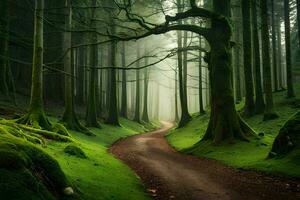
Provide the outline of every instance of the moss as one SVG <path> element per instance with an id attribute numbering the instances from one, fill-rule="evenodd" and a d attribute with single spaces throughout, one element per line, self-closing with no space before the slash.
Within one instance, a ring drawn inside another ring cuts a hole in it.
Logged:
<path id="1" fill-rule="evenodd" d="M 84 152 L 83 150 L 76 146 L 72 144 L 69 145 L 64 148 L 64 152 L 70 155 L 80 158 L 87 158 L 87 157 Z"/>
<path id="2" fill-rule="evenodd" d="M 67 180 L 57 161 L 42 150 L 21 139 L 16 138 L 9 134 L 0 136 L 0 197 L 6 199 L 37 199 L 55 200 L 57 196 L 63 196 L 63 190 L 69 185 Z"/>

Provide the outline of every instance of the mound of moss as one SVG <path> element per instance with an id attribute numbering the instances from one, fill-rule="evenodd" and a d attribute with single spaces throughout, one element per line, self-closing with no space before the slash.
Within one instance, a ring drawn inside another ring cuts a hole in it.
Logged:
<path id="1" fill-rule="evenodd" d="M 75 144 L 71 144 L 69 145 L 64 148 L 64 152 L 70 155 L 80 158 L 86 159 L 87 157 L 82 149 L 74 145 Z"/>
<path id="2" fill-rule="evenodd" d="M 36 200 L 53 200 L 65 198 L 65 190 L 69 185 L 67 179 L 56 160 L 42 150 L 26 141 L 4 134 L 6 135 L 0 135 L 0 195 L 1 199 Z"/>
<path id="3" fill-rule="evenodd" d="M 291 119 L 287 121 L 283 127 L 281 129 L 273 144 L 271 152 L 269 153 L 269 157 L 282 156 L 286 155 L 292 151 L 293 150 L 300 150 L 300 110 L 298 113 L 294 115 Z"/>

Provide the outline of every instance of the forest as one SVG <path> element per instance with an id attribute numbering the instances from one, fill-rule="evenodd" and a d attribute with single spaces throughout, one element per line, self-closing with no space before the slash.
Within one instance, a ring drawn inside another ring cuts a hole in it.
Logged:
<path id="1" fill-rule="evenodd" d="M 1 0 L 0 5 L 0 200 L 225 200 L 300 200 L 300 0 Z"/>

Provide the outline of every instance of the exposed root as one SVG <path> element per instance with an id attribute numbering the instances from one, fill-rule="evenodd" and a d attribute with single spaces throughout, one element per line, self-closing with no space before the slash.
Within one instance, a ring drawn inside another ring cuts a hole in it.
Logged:
<path id="1" fill-rule="evenodd" d="M 44 146 L 45 146 L 45 139 L 56 140 L 56 141 L 67 142 L 71 142 L 73 141 L 69 135 L 62 135 L 61 134 L 45 130 L 38 129 L 21 124 L 18 124 L 12 121 L 7 120 L 3 119 L 0 119 L 0 133 L 3 134 L 7 134 L 12 135 L 16 137 L 24 139 L 32 143 L 36 144 L 40 144 Z M 61 128 L 62 129 L 57 128 L 55 129 L 60 130 L 64 130 Z M 64 132 L 64 134 L 66 134 L 69 132 Z M 59 127 L 61 126 L 57 126 L 55 127 Z"/>
<path id="2" fill-rule="evenodd" d="M 66 114 L 66 112 L 63 118 L 60 122 L 65 127 L 70 130 L 72 130 L 80 132 L 85 134 L 86 135 L 91 136 L 95 136 L 95 134 L 93 133 L 87 128 L 82 125 L 77 118 L 75 114 Z"/>

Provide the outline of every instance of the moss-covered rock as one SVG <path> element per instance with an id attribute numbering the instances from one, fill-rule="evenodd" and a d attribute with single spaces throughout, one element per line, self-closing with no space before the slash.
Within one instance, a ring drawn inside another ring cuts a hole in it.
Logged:
<path id="1" fill-rule="evenodd" d="M 67 146 L 66 146 L 64 150 L 64 152 L 68 154 L 79 158 L 83 158 L 83 159 L 87 158 L 87 157 L 84 152 L 83 150 L 76 146 L 72 144 L 71 144 Z"/>
<path id="2" fill-rule="evenodd" d="M 300 150 L 300 112 L 299 112 L 296 114 L 289 120 L 286 123 L 281 129 L 273 144 L 272 150 L 271 151 L 268 157 L 283 156 L 296 149 Z"/>
<path id="3" fill-rule="evenodd" d="M 64 196 L 64 190 L 69 187 L 69 184 L 57 161 L 46 153 L 41 149 L 21 139 L 16 138 L 9 134 L 0 135 L 0 197 L 7 200 L 11 199 L 26 200 L 30 199 L 35 200 L 45 199 L 46 200 L 54 200 Z"/>

